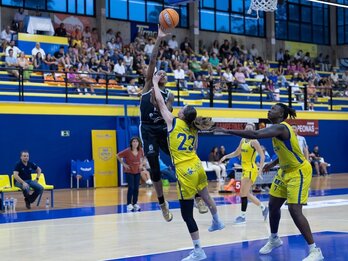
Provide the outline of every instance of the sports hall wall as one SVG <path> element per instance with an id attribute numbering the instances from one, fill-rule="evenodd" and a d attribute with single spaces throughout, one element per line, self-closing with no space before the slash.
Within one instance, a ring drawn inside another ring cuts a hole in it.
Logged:
<path id="1" fill-rule="evenodd" d="M 20 150 L 29 150 L 31 159 L 39 165 L 47 177 L 47 182 L 55 185 L 56 188 L 68 188 L 70 184 L 70 159 L 92 159 L 91 130 L 98 130 L 109 129 L 117 131 L 117 146 L 119 151 L 128 146 L 129 137 L 138 133 L 138 119 L 139 108 L 132 106 L 127 112 L 130 117 L 124 117 L 125 111 L 124 106 L 95 106 L 40 104 L 14 104 L 0 103 L 0 120 L 2 124 L 0 130 L 0 142 L 1 146 L 0 159 L 0 174 L 12 174 L 14 165 L 19 159 Z M 319 136 L 311 137 L 306 137 L 310 148 L 317 144 L 326 161 L 332 163 L 331 172 L 336 173 L 348 172 L 348 165 L 345 159 L 348 146 L 348 115 L 336 113 L 332 114 L 324 113 L 300 113 L 298 118 L 311 119 L 319 118 Z M 238 146 L 240 138 L 231 136 L 200 135 L 198 153 L 202 160 L 207 160 L 211 147 L 224 145 L 229 153 Z M 237 110 L 217 110 L 201 109 L 198 114 L 208 116 L 225 115 L 226 118 L 265 118 L 267 111 Z M 273 152 L 270 139 L 260 141 L 267 149 L 272 156 Z M 61 130 L 70 130 L 70 137 L 61 136 Z M 338 118 L 341 120 L 322 120 L 326 117 Z M 168 163 L 168 156 L 163 159 Z"/>

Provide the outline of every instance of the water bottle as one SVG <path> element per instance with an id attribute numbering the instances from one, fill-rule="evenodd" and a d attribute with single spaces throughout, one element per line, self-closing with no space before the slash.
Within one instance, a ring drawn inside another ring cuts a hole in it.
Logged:
<path id="1" fill-rule="evenodd" d="M 48 208 L 49 208 L 50 204 L 49 199 L 47 196 L 46 201 L 45 207 Z"/>
<path id="2" fill-rule="evenodd" d="M 7 213 L 9 208 L 9 200 L 7 196 L 4 202 L 5 213 Z"/>
<path id="3" fill-rule="evenodd" d="M 14 199 L 12 196 L 9 200 L 9 211 L 12 212 L 13 212 L 14 208 Z"/>

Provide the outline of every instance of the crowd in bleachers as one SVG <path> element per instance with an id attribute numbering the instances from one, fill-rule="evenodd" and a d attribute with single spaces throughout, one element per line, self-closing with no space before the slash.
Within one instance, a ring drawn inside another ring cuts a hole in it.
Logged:
<path id="1" fill-rule="evenodd" d="M 171 39 L 162 42 L 158 56 L 157 69 L 161 69 L 174 74 L 174 78 L 182 89 L 196 89 L 201 90 L 203 96 L 207 96 L 212 88 L 216 98 L 230 87 L 234 90 L 249 93 L 263 91 L 271 101 L 279 101 L 279 88 L 291 86 L 295 101 L 303 101 L 303 89 L 307 88 L 308 98 L 314 102 L 320 97 L 328 97 L 332 89 L 334 97 L 348 95 L 347 89 L 348 83 L 348 71 L 339 77 L 337 71 L 331 67 L 329 55 L 320 54 L 314 60 L 309 53 L 303 53 L 300 49 L 295 55 L 291 56 L 288 50 L 279 50 L 276 54 L 277 67 L 271 66 L 267 60 L 260 56 L 260 52 L 253 43 L 249 49 L 235 41 L 231 43 L 227 38 L 221 45 L 216 39 L 210 46 L 206 46 L 200 41 L 199 53 L 195 53 L 187 36 L 181 44 L 176 40 L 176 36 L 172 35 Z M 47 79 L 57 80 L 57 77 L 62 77 L 61 71 L 68 72 L 69 82 L 77 86 L 76 92 L 94 93 L 94 85 L 100 83 L 105 84 L 111 80 L 114 86 L 126 87 L 130 96 L 137 96 L 141 90 L 143 83 L 149 57 L 154 47 L 154 37 L 139 33 L 132 43 L 124 43 L 120 32 L 114 32 L 112 28 L 106 31 L 105 42 L 100 42 L 97 29 L 88 27 L 82 28 L 77 26 L 73 32 L 68 33 L 63 22 L 55 31 L 55 36 L 69 37 L 69 45 L 67 49 L 62 46 L 56 53 L 48 53 L 40 47 L 40 42 L 32 49 L 31 56 L 25 55 L 18 48 L 12 36 L 14 32 L 9 25 L 1 32 L 2 46 L 6 56 L 5 61 L 7 67 L 20 67 L 29 71 L 23 79 L 29 80 L 31 70 L 51 70 L 52 74 L 47 74 Z M 14 18 L 17 32 L 22 29 L 23 10 L 19 9 Z M 9 73 L 18 78 L 18 71 L 10 69 Z M 332 72 L 324 76 L 320 74 L 318 70 Z M 256 79 L 251 86 L 249 79 Z"/>

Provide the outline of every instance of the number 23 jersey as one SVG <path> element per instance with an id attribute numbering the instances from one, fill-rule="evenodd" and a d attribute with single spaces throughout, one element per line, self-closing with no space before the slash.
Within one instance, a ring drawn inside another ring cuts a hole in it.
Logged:
<path id="1" fill-rule="evenodd" d="M 168 142 L 169 148 L 171 155 L 173 164 L 176 165 L 184 162 L 193 161 L 200 161 L 196 153 L 195 148 L 196 141 L 197 137 L 197 130 L 193 128 L 189 128 L 185 121 L 178 118 L 174 118 L 173 123 L 172 130 L 168 131 Z"/>

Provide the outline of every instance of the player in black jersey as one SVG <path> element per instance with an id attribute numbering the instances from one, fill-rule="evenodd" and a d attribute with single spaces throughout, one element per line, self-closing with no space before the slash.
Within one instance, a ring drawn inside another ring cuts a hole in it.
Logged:
<path id="1" fill-rule="evenodd" d="M 163 194 L 163 189 L 159 161 L 159 151 L 160 149 L 167 154 L 169 154 L 167 139 L 167 126 L 160 113 L 154 104 L 152 96 L 152 89 L 153 85 L 152 80 L 155 70 L 160 43 L 165 37 L 170 35 L 159 28 L 158 31 L 158 35 L 151 55 L 149 64 L 146 75 L 145 83 L 141 97 L 140 108 L 140 116 L 141 120 L 140 127 L 141 137 L 143 141 L 143 148 L 151 169 L 150 173 L 162 212 L 164 218 L 168 222 L 172 220 L 173 216 L 169 209 L 169 204 L 165 200 Z M 167 82 L 167 76 L 165 71 L 159 71 L 156 73 L 162 76 L 159 82 L 159 87 L 162 93 L 164 99 L 169 110 L 172 111 L 172 105 L 174 100 L 174 96 L 169 90 L 164 87 Z M 197 199 L 196 203 L 200 213 L 205 213 L 209 211 L 201 199 Z"/>

